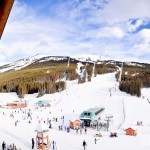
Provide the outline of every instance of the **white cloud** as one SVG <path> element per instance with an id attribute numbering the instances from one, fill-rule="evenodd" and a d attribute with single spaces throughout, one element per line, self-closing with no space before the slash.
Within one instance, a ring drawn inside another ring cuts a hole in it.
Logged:
<path id="1" fill-rule="evenodd" d="M 130 34 L 134 31 L 139 27 L 150 20 L 149 17 L 150 11 L 149 7 L 150 1 L 146 0 L 110 0 L 110 2 L 106 4 L 101 0 L 85 0 L 80 3 L 80 0 L 76 0 L 72 1 L 69 0 L 62 4 L 56 8 L 56 14 L 53 16 L 49 15 L 43 16 L 33 8 L 22 2 L 16 1 L 10 16 L 9 21 L 7 25 L 0 44 L 0 62 L 4 62 L 13 61 L 19 58 L 26 57 L 37 54 L 38 53 L 51 55 L 94 54 L 101 55 L 106 57 L 123 60 L 124 59 L 131 59 L 138 60 L 142 53 L 149 54 L 149 45 L 150 33 L 148 29 L 144 29 L 138 33 Z M 131 23 L 130 19 L 135 19 L 137 20 L 135 24 Z M 140 51 L 137 55 L 136 50 Z M 129 57 L 127 56 L 132 55 Z"/>
<path id="2" fill-rule="evenodd" d="M 141 61 L 145 62 L 150 63 L 149 56 L 150 58 L 150 29 L 144 29 L 139 32 L 133 35 L 132 36 L 133 40 L 134 40 L 133 44 L 129 49 L 127 54 L 132 56 L 135 59 L 139 61 L 143 60 Z"/>
<path id="3" fill-rule="evenodd" d="M 150 10 L 150 1 L 148 0 L 111 0 L 106 6 L 105 4 L 105 8 L 102 13 L 102 14 L 108 23 L 109 22 L 111 24 L 117 22 L 127 21 L 128 20 L 132 18 L 149 18 Z"/>
<path id="4" fill-rule="evenodd" d="M 139 34 L 143 39 L 145 43 L 149 43 L 150 41 L 150 29 L 144 29 L 140 31 Z M 149 50 L 150 52 L 150 49 Z"/>
<path id="5" fill-rule="evenodd" d="M 101 37 L 114 38 L 112 37 L 118 38 L 122 38 L 125 34 L 121 28 L 117 27 L 106 27 L 102 29 L 97 33 L 97 37 Z"/>

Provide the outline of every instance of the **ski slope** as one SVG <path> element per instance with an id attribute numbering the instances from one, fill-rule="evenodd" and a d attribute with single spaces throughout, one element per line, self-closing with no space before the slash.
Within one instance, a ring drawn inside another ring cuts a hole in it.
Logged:
<path id="1" fill-rule="evenodd" d="M 0 144 L 4 141 L 9 144 L 15 143 L 15 145 L 23 150 L 31 150 L 31 139 L 34 138 L 35 139 L 36 134 L 35 130 L 39 121 L 46 121 L 48 117 L 53 120 L 54 116 L 58 118 L 58 122 L 52 121 L 52 126 L 53 128 L 49 130 L 48 134 L 50 138 L 50 141 L 56 141 L 57 145 L 57 150 L 83 150 L 82 143 L 84 139 L 87 143 L 87 147 L 86 150 L 96 150 L 103 149 L 108 150 L 112 149 L 119 150 L 133 149 L 140 150 L 150 150 L 150 105 L 147 100 L 147 98 L 150 98 L 150 89 L 142 89 L 142 95 L 146 96 L 143 98 L 139 98 L 132 96 L 120 91 L 118 88 L 118 84 L 115 79 L 115 73 L 108 73 L 110 74 L 98 75 L 97 77 L 93 77 L 91 82 L 87 82 L 83 84 L 76 84 L 79 82 L 77 80 L 71 81 L 67 81 L 67 85 L 65 90 L 61 92 L 53 94 L 47 94 L 37 99 L 37 93 L 28 95 L 25 95 L 24 101 L 25 99 L 28 103 L 28 107 L 21 110 L 26 111 L 31 110 L 32 114 L 32 119 L 30 124 L 28 119 L 23 119 L 25 115 L 22 111 L 18 110 L 7 109 L 1 108 L 0 111 Z M 70 121 L 74 118 L 78 118 L 83 110 L 97 106 L 102 106 L 106 108 L 102 116 L 103 121 L 107 115 L 113 115 L 113 121 L 111 126 L 109 132 L 103 131 L 97 131 L 94 129 L 87 128 L 87 135 L 81 134 L 83 135 L 77 134 L 75 130 L 71 130 L 70 134 L 65 131 L 59 131 L 57 126 L 61 125 L 68 126 Z M 7 102 L 18 100 L 18 96 L 14 93 L 0 93 L 0 104 L 3 104 Z M 138 135 L 135 137 L 126 136 L 123 128 L 131 126 L 135 126 L 137 127 Z M 49 108 L 43 108 L 35 109 L 35 102 L 40 100 L 50 100 L 52 106 Z M 97 144 L 94 143 L 94 134 L 100 132 L 104 135 L 97 141 Z M 115 138 L 110 138 L 109 136 L 111 131 L 117 131 L 119 137 Z M 137 121 L 143 121 L 143 126 L 137 126 L 136 125 Z M 63 115 L 65 118 L 63 124 L 61 118 Z M 10 117 L 10 115 L 13 111 L 14 118 Z M 15 122 L 17 120 L 19 121 L 16 127 Z"/>

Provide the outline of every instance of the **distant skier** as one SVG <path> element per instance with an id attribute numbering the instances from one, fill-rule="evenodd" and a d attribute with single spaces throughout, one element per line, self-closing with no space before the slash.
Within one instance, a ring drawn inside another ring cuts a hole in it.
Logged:
<path id="1" fill-rule="evenodd" d="M 34 139 L 33 137 L 32 140 L 32 149 L 34 149 L 34 143 L 35 145 Z"/>
<path id="2" fill-rule="evenodd" d="M 85 134 L 87 134 L 87 129 L 85 127 Z"/>
<path id="3" fill-rule="evenodd" d="M 17 126 L 18 120 L 15 121 L 15 126 Z"/>
<path id="4" fill-rule="evenodd" d="M 50 130 L 52 127 L 51 123 L 49 126 Z"/>
<path id="5" fill-rule="evenodd" d="M 53 140 L 52 144 L 53 150 L 55 149 L 55 142 Z"/>
<path id="6" fill-rule="evenodd" d="M 12 148 L 13 146 L 13 150 L 15 150 L 15 147 L 14 142 Z"/>
<path id="7" fill-rule="evenodd" d="M 85 148 L 87 145 L 84 139 L 83 144 L 83 146 L 84 150 L 85 150 Z"/>
<path id="8" fill-rule="evenodd" d="M 95 138 L 94 140 L 96 145 L 97 139 Z"/>
<path id="9" fill-rule="evenodd" d="M 76 130 L 76 134 L 78 134 L 78 130 L 79 130 L 77 126 Z"/>

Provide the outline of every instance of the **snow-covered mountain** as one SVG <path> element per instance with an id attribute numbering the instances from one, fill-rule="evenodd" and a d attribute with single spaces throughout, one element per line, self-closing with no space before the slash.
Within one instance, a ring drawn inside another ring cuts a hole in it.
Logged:
<path id="1" fill-rule="evenodd" d="M 36 55 L 32 57 L 31 57 L 18 60 L 9 64 L 7 64 L 3 66 L 0 67 L 0 72 L 4 72 L 12 70 L 19 70 L 28 66 L 36 62 L 40 62 L 38 63 L 42 62 L 51 61 L 49 60 L 57 61 L 68 60 L 68 57 L 62 56 L 54 56 L 40 55 Z"/>
<path id="2" fill-rule="evenodd" d="M 116 64 L 114 65 L 122 64 L 122 62 L 120 61 L 111 60 L 111 59 L 103 57 L 104 56 L 92 55 L 86 55 L 70 56 L 55 56 L 41 55 L 37 54 L 37 55 L 27 58 L 21 59 L 11 63 L 1 66 L 0 67 L 0 72 L 12 71 L 19 70 L 28 66 L 32 64 L 47 62 L 53 61 L 62 62 L 60 61 L 65 61 L 67 62 L 71 60 L 71 61 L 82 62 L 80 63 L 86 62 L 96 64 L 104 64 L 102 63 L 109 64 Z M 148 64 L 136 62 L 125 62 L 125 64 L 133 66 L 138 66 L 143 67 L 141 66 L 145 66 Z"/>
<path id="3" fill-rule="evenodd" d="M 73 58 L 80 61 L 84 62 L 88 62 L 86 61 L 91 62 L 96 62 L 100 61 L 109 60 L 109 59 L 102 56 L 94 55 L 77 55 L 79 56 L 74 56 Z"/>
<path id="4" fill-rule="evenodd" d="M 28 58 L 21 59 L 16 61 L 9 64 L 7 64 L 3 66 L 0 67 L 0 72 L 5 72 L 11 70 L 19 70 L 33 63 L 37 60 L 43 57 L 46 57 L 42 55 L 35 55 L 35 56 Z"/>
<path id="5" fill-rule="evenodd" d="M 39 54 L 36 55 L 32 57 L 21 59 L 6 65 L 0 67 L 0 72 L 4 72 L 12 70 L 19 70 L 28 66 L 34 63 L 40 63 L 48 61 L 68 61 L 70 57 L 73 61 L 84 62 L 90 62 L 92 63 L 106 60 L 106 58 L 100 56 L 94 55 L 88 55 L 82 56 L 84 55 L 71 57 L 67 56 L 55 56 L 41 55 L 37 55 Z"/>

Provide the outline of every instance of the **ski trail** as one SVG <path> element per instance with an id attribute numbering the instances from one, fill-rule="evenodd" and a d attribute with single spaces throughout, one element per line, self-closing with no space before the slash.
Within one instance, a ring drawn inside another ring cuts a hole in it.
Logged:
<path id="1" fill-rule="evenodd" d="M 123 68 L 123 62 L 120 70 L 119 82 L 120 81 L 121 81 L 122 72 Z"/>
<path id="2" fill-rule="evenodd" d="M 95 71 L 95 61 L 93 65 L 92 77 L 94 77 Z"/>
<path id="3" fill-rule="evenodd" d="M 67 68 L 68 67 L 70 66 L 70 58 L 69 56 Z"/>
<path id="4" fill-rule="evenodd" d="M 118 129 L 120 129 L 124 123 L 125 121 L 126 116 L 125 112 L 125 108 L 124 99 L 122 101 L 122 114 L 123 112 L 122 116 L 123 115 L 122 119 L 122 123 L 118 126 Z"/>

